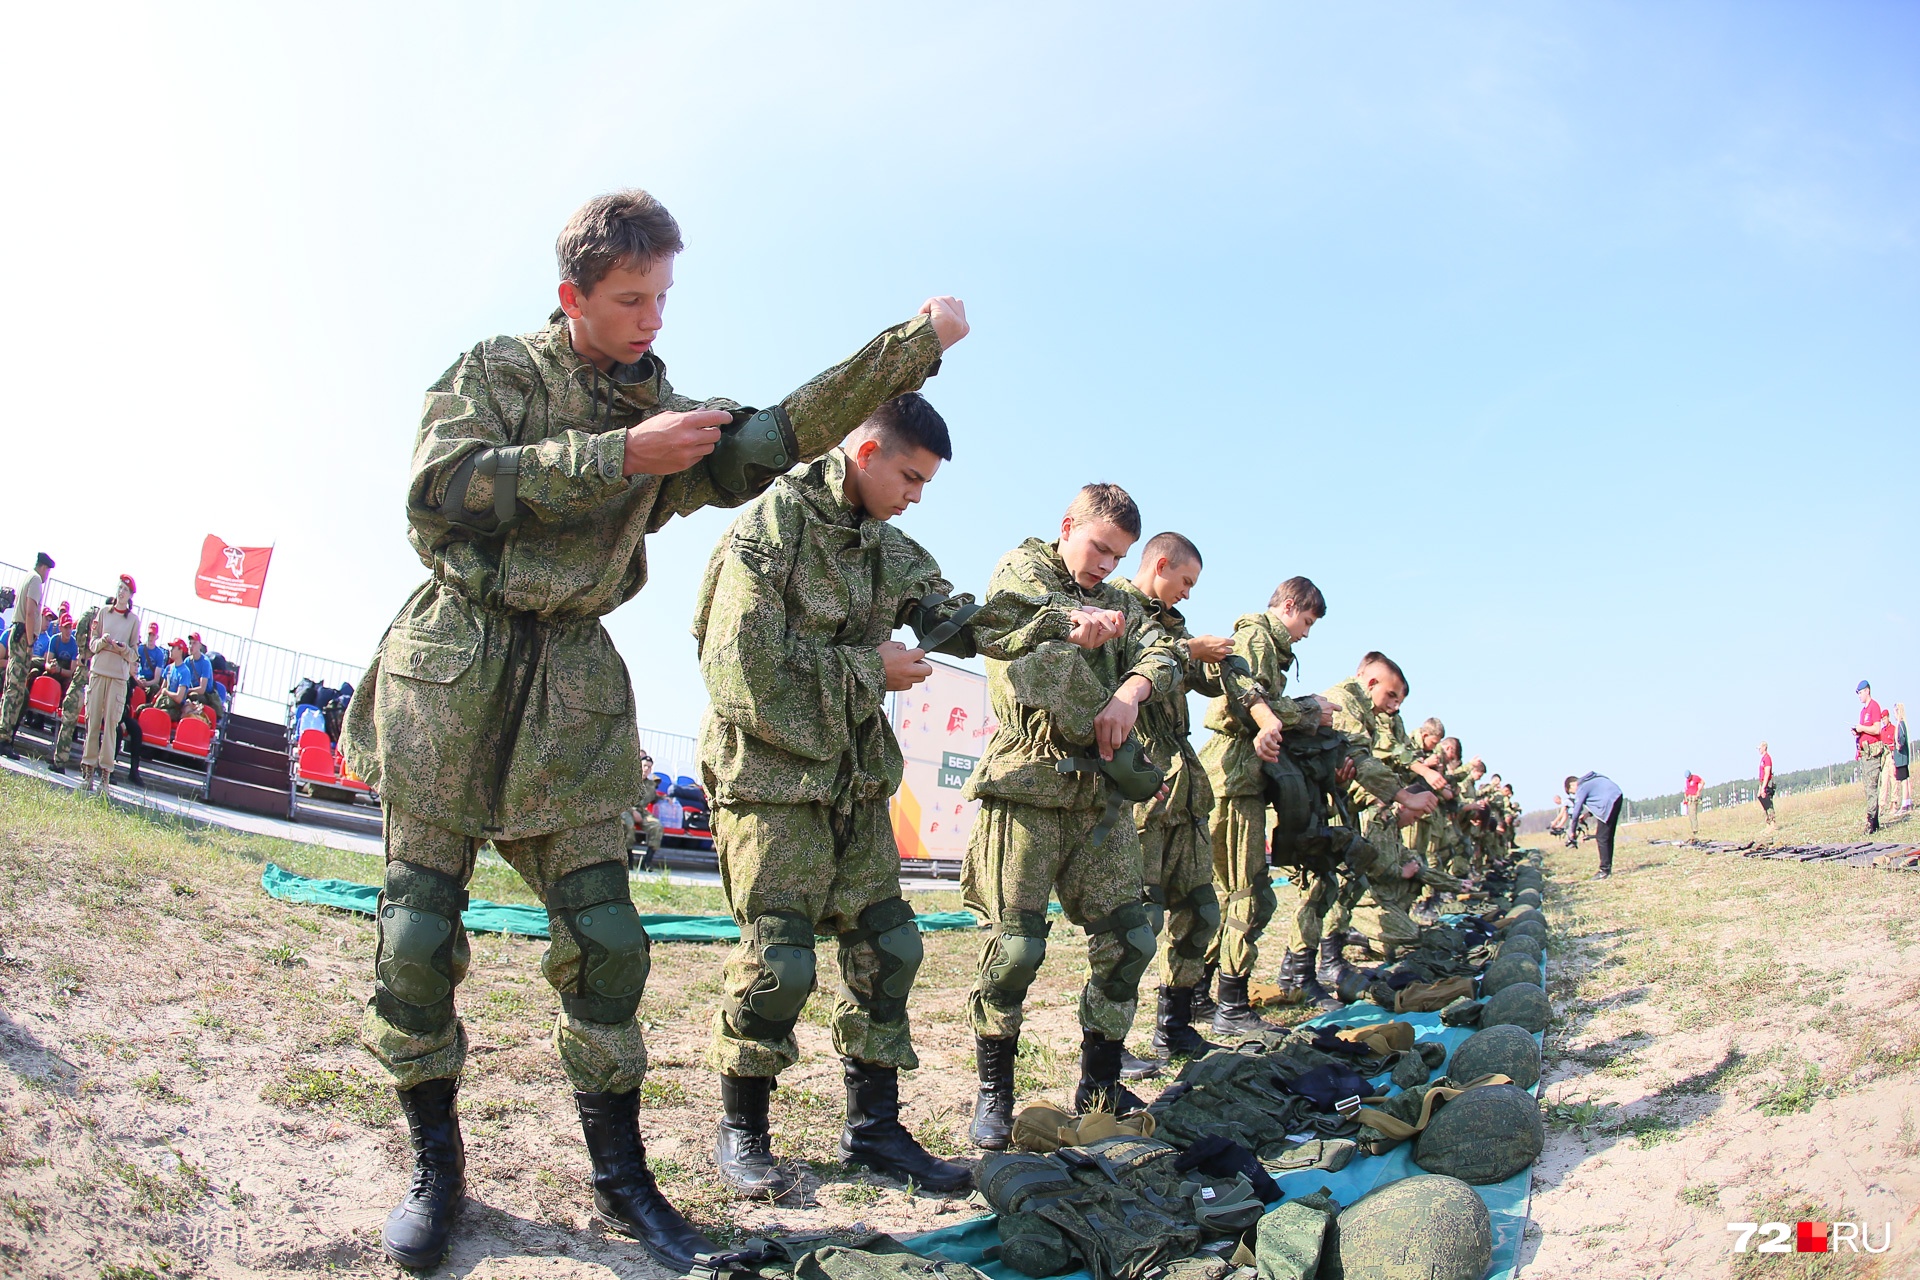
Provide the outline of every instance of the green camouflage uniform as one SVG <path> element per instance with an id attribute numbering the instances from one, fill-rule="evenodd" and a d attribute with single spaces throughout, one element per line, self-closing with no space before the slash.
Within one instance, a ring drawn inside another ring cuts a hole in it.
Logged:
<path id="1" fill-rule="evenodd" d="M 388 630 L 349 710 L 342 743 L 352 769 L 383 794 L 388 864 L 375 983 L 362 1038 L 402 1089 L 461 1072 L 466 1042 L 452 1000 L 468 954 L 459 919 L 477 845 L 489 839 L 546 903 L 553 935 L 542 969 L 563 998 L 555 1041 L 574 1088 L 588 1092 L 629 1092 L 644 1074 L 645 1054 L 633 1015 L 645 983 L 647 942 L 631 907 L 624 811 L 643 790 L 632 688 L 624 664 L 599 618 L 640 592 L 646 578 L 644 539 L 674 516 L 751 498 L 719 488 L 704 461 L 673 475 L 623 475 L 627 429 L 661 412 L 735 407 L 731 401 L 697 401 L 672 391 L 654 354 L 605 374 L 575 352 L 558 312 L 541 332 L 480 342 L 430 388 L 416 442 L 407 502 L 410 542 L 433 576 L 411 595 Z M 919 386 L 939 365 L 940 345 L 926 316 L 882 332 L 851 358 L 797 390 L 771 412 L 790 426 L 803 459 L 822 455 L 885 400 Z"/>
<path id="2" fill-rule="evenodd" d="M 79 652 L 75 662 L 73 674 L 61 707 L 61 716 L 52 760 L 65 764 L 69 759 L 80 714 L 85 704 L 91 669 L 90 633 L 95 619 L 104 605 L 92 605 L 82 613 L 76 623 L 76 636 L 79 640 Z"/>
<path id="3" fill-rule="evenodd" d="M 1152 934 L 1141 900 L 1144 871 L 1135 825 L 1108 803 L 1112 785 L 1098 772 L 1060 772 L 1061 761 L 1096 759 L 1094 719 L 1130 674 L 1150 680 L 1157 698 L 1171 697 L 1186 660 L 1183 647 L 1145 618 L 1135 598 L 1109 582 L 1087 591 L 1076 584 L 1054 544 L 1032 537 L 1000 559 L 989 582 L 988 610 L 1006 593 L 1071 609 L 1089 607 L 1123 612 L 1128 623 L 1123 635 L 1089 651 L 1061 639 L 1045 640 L 1014 661 L 988 658 L 989 698 L 997 727 L 963 794 L 983 803 L 968 844 L 962 879 L 965 905 L 992 925 L 967 1006 L 976 1035 L 1002 1039 L 1020 1034 L 1026 991 L 1005 984 L 1001 936 L 1045 939 L 1049 895 L 1056 892 L 1066 919 L 1087 931 L 1090 974 L 1079 1003 L 1080 1024 L 1112 1041 L 1125 1038 L 1135 1015 L 1139 980 L 1152 960 Z M 1109 828 L 1096 846 L 1093 832 L 1105 822 Z"/>
<path id="4" fill-rule="evenodd" d="M 1187 692 L 1192 689 L 1210 697 L 1222 695 L 1217 667 L 1185 660 L 1180 682 L 1166 700 L 1154 699 L 1143 707 L 1135 730 L 1153 763 L 1167 776 L 1167 795 L 1134 806 L 1134 819 L 1142 851 L 1145 878 L 1143 896 L 1155 933 L 1161 937 L 1159 953 L 1165 986 L 1194 987 L 1203 977 L 1203 964 L 1219 930 L 1220 910 L 1213 886 L 1213 869 L 1208 830 L 1214 799 L 1212 787 L 1191 744 Z M 1139 605 L 1142 618 L 1181 644 L 1193 637 L 1180 611 L 1141 592 L 1130 580 L 1115 584 Z"/>
<path id="5" fill-rule="evenodd" d="M 1210 834 L 1215 883 L 1224 892 L 1223 921 L 1206 961 L 1233 977 L 1250 976 L 1258 965 L 1258 942 L 1278 907 L 1267 856 L 1269 828 L 1263 763 L 1253 748 L 1258 729 L 1249 712 L 1254 701 L 1265 701 L 1287 730 L 1318 725 L 1319 709 L 1312 701 L 1283 697 L 1293 660 L 1291 635 L 1269 611 L 1242 615 L 1234 625 L 1234 655 L 1246 661 L 1251 673 L 1239 688 L 1226 688 L 1210 702 L 1203 724 L 1213 733 L 1199 756 L 1216 799 Z M 1222 680 L 1233 679 L 1230 666 L 1218 667 Z"/>
<path id="6" fill-rule="evenodd" d="M 1407 782 L 1406 768 L 1413 756 L 1397 717 L 1378 714 L 1357 676 L 1335 686 L 1322 695 L 1335 706 L 1334 727 L 1348 736 L 1356 776 L 1349 786 L 1349 799 L 1373 855 L 1359 876 L 1342 875 L 1339 887 L 1325 890 L 1331 900 L 1324 919 L 1325 932 L 1336 933 L 1355 923 L 1370 937 L 1378 937 L 1382 929 L 1399 936 L 1386 938 L 1392 942 L 1416 940 L 1419 930 L 1403 912 L 1379 914 L 1380 900 L 1375 897 L 1366 913 L 1355 910 L 1374 884 L 1397 878 L 1408 855 L 1400 836 L 1391 800 Z M 1322 936 L 1316 928 L 1314 943 Z"/>
<path id="7" fill-rule="evenodd" d="M 39 572 L 31 572 L 17 594 L 9 637 L 4 692 L 0 694 L 0 748 L 10 747 L 24 712 L 30 683 L 29 673 L 33 659 L 33 639 L 28 637 L 20 619 L 31 614 L 37 621 L 44 591 Z"/>
<path id="8" fill-rule="evenodd" d="M 844 497 L 847 458 L 836 450 L 803 471 L 783 477 L 741 514 L 710 558 L 693 626 L 711 702 L 702 726 L 701 767 L 714 806 L 714 830 L 721 875 L 743 939 L 727 963 L 725 1001 L 714 1013 L 708 1066 L 732 1076 L 774 1076 L 798 1060 L 791 1022 L 812 985 L 815 934 L 837 937 L 842 983 L 832 1018 L 836 1052 L 873 1065 L 916 1069 L 905 1001 L 920 957 L 917 927 L 899 888 L 900 861 L 887 803 L 902 781 L 903 757 L 885 713 L 886 679 L 878 648 L 917 611 L 928 629 L 972 602 L 964 595 L 919 611 L 922 598 L 952 593 L 931 555 L 894 525 L 859 513 Z M 1067 633 L 1072 623 L 1065 609 L 1041 610 L 1003 594 L 942 649 L 965 658 L 978 649 L 1005 660 Z M 765 962 L 769 947 L 787 948 L 778 967 Z"/>

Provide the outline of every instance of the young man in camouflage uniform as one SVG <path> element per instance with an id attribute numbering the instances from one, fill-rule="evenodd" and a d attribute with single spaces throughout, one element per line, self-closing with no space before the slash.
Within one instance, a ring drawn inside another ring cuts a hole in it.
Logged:
<path id="1" fill-rule="evenodd" d="M 1223 923 L 1208 953 L 1195 1005 L 1210 1012 L 1213 1031 L 1229 1036 L 1271 1027 L 1252 1012 L 1247 990 L 1260 956 L 1258 943 L 1278 907 L 1268 860 L 1268 799 L 1262 763 L 1278 761 L 1284 730 L 1321 728 L 1333 722 L 1333 706 L 1315 697 L 1287 698 L 1284 694 L 1294 661 L 1293 646 L 1305 640 L 1326 609 L 1324 594 L 1306 577 L 1293 577 L 1277 586 L 1265 611 L 1240 616 L 1234 624 L 1233 653 L 1221 670 L 1241 672 L 1245 684 L 1213 698 L 1203 723 L 1212 733 L 1200 756 L 1216 801 L 1209 836 L 1217 891 L 1224 892 Z M 1296 1000 L 1323 996 L 1313 979 L 1310 949 L 1286 953 L 1279 968 L 1282 991 Z M 1326 906 L 1308 890 L 1301 902 L 1300 935 L 1317 937 L 1318 921 Z M 1219 1001 L 1211 1000 L 1212 974 L 1219 973 Z M 1303 874 L 1290 868 L 1289 880 Z"/>
<path id="2" fill-rule="evenodd" d="M 75 633 L 80 641 L 72 676 L 61 705 L 61 714 L 49 767 L 51 772 L 65 774 L 67 761 L 70 756 L 81 710 L 85 706 L 91 671 L 91 651 L 92 629 L 97 615 L 113 602 L 109 601 L 104 604 L 90 604 L 76 620 Z"/>
<path id="3" fill-rule="evenodd" d="M 596 1214 L 678 1272 L 712 1247 L 661 1194 L 647 1165 L 636 1118 L 646 1055 L 635 1014 L 648 972 L 648 941 L 630 900 L 624 813 L 642 787 L 633 694 L 624 665 L 599 619 L 644 587 L 644 540 L 674 515 L 747 501 L 794 462 L 822 455 L 885 400 L 918 387 L 967 328 L 958 302 L 938 298 L 772 408 L 758 413 L 676 394 L 652 350 L 681 237 L 671 215 L 644 191 L 597 197 L 574 215 L 558 241 L 560 308 L 540 332 L 480 342 L 428 391 L 406 502 L 412 545 L 433 576 L 401 607 L 349 709 L 343 743 L 351 768 L 383 794 L 387 869 L 364 1042 L 391 1076 L 411 1133 L 417 1163 L 411 1190 L 386 1222 L 382 1245 L 403 1266 L 432 1267 L 444 1255 L 464 1186 L 464 1155 L 454 1105 L 467 1043 L 452 997 L 469 964 L 461 917 L 478 847 L 488 840 L 546 904 L 552 935 L 542 969 L 562 999 L 554 1041 L 574 1092 L 591 1162 Z"/>
<path id="4" fill-rule="evenodd" d="M 1084 487 L 1067 510 L 1055 543 L 1031 537 L 1000 560 L 989 582 L 988 610 L 1004 594 L 1091 611 L 1089 647 L 1046 638 L 1013 662 L 988 658 L 989 696 L 998 726 L 963 794 L 982 803 L 963 866 L 964 901 L 991 926 L 967 1008 L 975 1034 L 979 1085 L 971 1137 L 981 1148 L 1005 1149 L 1012 1126 L 1014 1063 L 1027 991 L 1045 957 L 1049 895 L 1056 892 L 1066 918 L 1087 932 L 1089 975 L 1078 1006 L 1083 1035 L 1076 1110 L 1123 1111 L 1140 1104 L 1119 1082 L 1122 1043 L 1136 1012 L 1138 984 L 1154 956 L 1155 940 L 1141 896 L 1144 874 L 1137 834 L 1121 786 L 1157 776 L 1131 736 L 1142 705 L 1151 697 L 1169 698 L 1178 685 L 1185 657 L 1176 641 L 1147 620 L 1134 597 L 1105 581 L 1141 533 L 1138 508 L 1119 486 L 1099 484 Z"/>
<path id="5" fill-rule="evenodd" d="M 18 756 L 13 744 L 19 721 L 24 713 L 30 682 L 29 675 L 34 655 L 34 647 L 44 624 L 43 600 L 46 580 L 55 562 L 44 551 L 36 555 L 34 570 L 28 574 L 16 596 L 13 622 L 9 630 L 4 691 L 0 693 L 0 756 L 17 760 Z"/>
<path id="6" fill-rule="evenodd" d="M 1179 683 L 1167 699 L 1152 699 L 1142 710 L 1136 729 L 1149 758 L 1168 778 L 1161 794 L 1135 806 L 1134 818 L 1142 851 L 1145 878 L 1143 896 L 1159 946 L 1163 983 L 1159 988 L 1152 1050 L 1163 1057 L 1190 1057 L 1214 1047 L 1192 1028 L 1192 998 L 1220 924 L 1208 831 L 1214 801 L 1212 787 L 1191 744 L 1187 692 L 1192 689 L 1210 697 L 1222 695 L 1219 664 L 1233 651 L 1230 638 L 1192 635 L 1178 606 L 1189 596 L 1202 570 L 1202 559 L 1194 543 L 1176 532 L 1163 532 L 1146 542 L 1135 578 L 1116 585 L 1137 603 L 1142 619 L 1184 646 L 1185 658 Z M 1159 1064 L 1123 1056 L 1123 1078 L 1140 1078 L 1158 1071 Z M 1230 673 L 1238 688 L 1245 679 Z"/>
<path id="7" fill-rule="evenodd" d="M 719 868 L 743 939 L 731 957 L 706 1061 L 720 1076 L 723 1113 L 714 1148 L 721 1177 L 741 1195 L 778 1198 L 795 1184 L 771 1154 L 767 1106 L 775 1077 L 799 1057 L 792 1029 L 816 981 L 815 935 L 837 939 L 840 982 L 832 1022 L 833 1043 L 844 1064 L 848 1118 L 840 1144 L 844 1157 L 935 1192 L 966 1186 L 967 1168 L 929 1156 L 899 1122 L 898 1072 L 917 1068 L 906 1004 L 923 953 L 913 910 L 899 893 L 900 860 L 888 804 L 901 782 L 904 760 L 884 710 L 887 691 L 910 689 L 932 673 L 923 649 L 890 639 L 897 627 L 912 626 L 928 645 L 964 658 L 980 651 L 1006 661 L 1029 651 L 1034 634 L 1064 634 L 1070 625 L 1064 608 L 1045 616 L 1007 595 L 989 612 L 955 596 L 931 555 L 890 522 L 915 502 L 952 450 L 945 421 L 920 395 L 909 393 L 886 402 L 834 452 L 777 482 L 738 517 L 709 562 L 693 627 L 711 702 L 702 727 L 701 765 L 713 808 Z"/>
<path id="8" fill-rule="evenodd" d="M 1414 878 L 1419 866 L 1407 857 L 1399 828 L 1434 812 L 1439 798 L 1430 790 L 1413 791 L 1410 746 L 1393 728 L 1393 718 L 1409 690 L 1403 670 L 1377 650 L 1363 657 L 1355 676 L 1329 689 L 1323 696 L 1335 706 L 1334 727 L 1347 735 L 1356 772 L 1348 791 L 1361 832 L 1373 850 L 1372 862 L 1339 886 L 1315 943 L 1318 952 L 1315 974 L 1322 987 L 1336 991 L 1356 973 L 1342 957 L 1342 935 L 1370 882 Z M 1382 926 L 1382 941 L 1398 945 L 1418 940 L 1418 927 L 1390 913 L 1368 921 Z"/>

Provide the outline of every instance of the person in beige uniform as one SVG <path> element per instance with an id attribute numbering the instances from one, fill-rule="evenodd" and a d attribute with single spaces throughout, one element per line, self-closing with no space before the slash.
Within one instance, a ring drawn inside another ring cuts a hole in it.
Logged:
<path id="1" fill-rule="evenodd" d="M 82 758 L 82 790 L 104 789 L 111 779 L 115 753 L 116 731 L 122 717 L 133 670 L 140 623 L 131 606 L 135 587 L 134 578 L 122 573 L 112 607 L 97 614 L 87 643 L 91 656 L 91 671 L 87 694 L 87 729 Z"/>

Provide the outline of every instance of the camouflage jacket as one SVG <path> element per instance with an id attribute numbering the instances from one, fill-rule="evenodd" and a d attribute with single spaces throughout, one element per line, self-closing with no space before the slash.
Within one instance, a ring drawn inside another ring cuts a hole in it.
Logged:
<path id="1" fill-rule="evenodd" d="M 86 681 L 90 677 L 93 655 L 93 626 L 96 619 L 108 606 L 104 604 L 92 604 L 76 618 L 75 637 L 78 642 L 78 651 L 73 667 L 73 681 Z"/>
<path id="2" fill-rule="evenodd" d="M 631 806 L 642 789 L 633 693 L 625 665 L 598 619 L 642 590 L 646 576 L 644 538 L 672 517 L 709 505 L 735 506 L 753 495 L 728 495 L 711 481 L 704 461 L 673 475 L 623 475 L 626 429 L 661 412 L 736 406 L 727 400 L 696 401 L 672 390 L 655 355 L 604 374 L 573 350 L 565 322 L 557 317 L 539 333 L 484 340 L 430 388 L 415 445 L 407 505 L 411 543 L 434 576 L 413 593 L 386 632 L 348 713 L 343 745 L 353 771 L 380 789 L 382 799 L 441 827 L 471 836 L 527 837 L 602 820 Z M 826 453 L 886 399 L 918 387 L 937 369 L 941 349 L 926 317 L 887 330 L 780 402 L 804 460 Z M 495 509 L 492 478 L 464 464 L 520 446 L 516 517 L 492 533 L 477 532 Z M 458 511 L 450 510 L 458 475 L 468 483 Z"/>
<path id="3" fill-rule="evenodd" d="M 1355 763 L 1356 775 L 1349 789 L 1356 811 L 1377 803 L 1388 804 L 1405 784 L 1393 761 L 1396 749 L 1393 739 L 1390 718 L 1379 715 L 1358 678 L 1351 678 L 1325 691 L 1324 695 L 1335 707 L 1334 727 L 1349 736 L 1349 758 Z"/>
<path id="4" fill-rule="evenodd" d="M 890 522 L 868 518 L 845 499 L 846 456 L 837 450 L 800 471 L 782 477 L 741 513 L 713 553 L 702 584 L 693 629 L 711 702 L 702 724 L 700 758 L 706 786 L 716 803 L 810 803 L 883 801 L 897 790 L 904 772 L 901 752 L 884 711 L 885 673 L 876 647 L 906 623 L 909 609 L 930 593 L 952 594 L 932 555 Z M 945 651 L 965 658 L 981 651 L 1003 659 L 1017 658 L 1041 642 L 1066 636 L 1072 624 L 1067 609 L 1042 607 L 1005 593 L 976 614 Z M 928 621 L 939 622 L 973 601 L 963 594 L 936 608 Z"/>
<path id="5" fill-rule="evenodd" d="M 1320 711 L 1311 700 L 1283 697 L 1293 660 L 1291 636 L 1268 611 L 1243 615 L 1236 620 L 1233 637 L 1235 655 L 1247 661 L 1252 676 L 1239 678 L 1228 666 L 1216 668 L 1224 685 L 1209 705 L 1203 725 L 1214 732 L 1199 755 L 1217 797 L 1266 794 L 1261 762 L 1253 747 L 1257 731 L 1249 715 L 1245 720 L 1234 711 L 1248 712 L 1254 701 L 1265 701 L 1286 729 L 1316 727 Z"/>
<path id="6" fill-rule="evenodd" d="M 1183 669 L 1176 686 L 1165 699 L 1156 697 L 1143 706 L 1135 730 L 1153 763 L 1169 777 L 1167 796 L 1135 804 L 1135 822 L 1140 829 L 1156 823 L 1192 821 L 1207 825 L 1214 802 L 1213 791 L 1190 741 L 1190 715 L 1186 693 L 1192 689 L 1210 697 L 1222 694 L 1218 667 L 1193 662 L 1186 652 L 1186 642 L 1193 637 L 1181 612 L 1143 593 L 1132 581 L 1123 579 L 1114 584 L 1140 607 L 1143 624 L 1155 626 L 1178 643 Z"/>
<path id="7" fill-rule="evenodd" d="M 1129 676 L 1138 674 L 1152 683 L 1156 700 L 1173 696 L 1184 668 L 1184 648 L 1144 616 L 1136 599 L 1110 582 L 1085 591 L 1076 584 L 1053 543 L 1031 537 L 1001 558 L 990 579 L 986 609 L 1001 607 L 997 597 L 1007 593 L 1021 598 L 1030 607 L 1094 608 L 1121 611 L 1127 618 L 1126 632 L 1096 649 L 1086 651 L 1063 638 L 1044 641 L 1013 661 L 988 658 L 989 701 L 997 725 L 981 760 L 962 794 L 968 799 L 996 797 L 1040 808 L 1093 809 L 1103 804 L 1108 783 L 1098 773 L 1059 773 L 1055 764 L 1063 759 L 1093 755 L 1095 717 Z"/>

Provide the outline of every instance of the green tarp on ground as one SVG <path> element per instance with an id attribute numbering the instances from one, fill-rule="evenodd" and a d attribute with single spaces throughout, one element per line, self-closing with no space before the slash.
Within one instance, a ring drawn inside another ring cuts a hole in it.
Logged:
<path id="1" fill-rule="evenodd" d="M 380 888 L 336 879 L 315 879 L 289 872 L 270 862 L 262 872 L 262 888 L 275 899 L 337 908 L 372 915 L 376 910 Z M 543 939 L 550 935 L 545 908 L 518 904 L 500 904 L 482 900 L 471 902 L 462 919 L 468 932 L 512 934 Z M 645 914 L 639 916 L 651 939 L 658 942 L 730 942 L 739 940 L 739 927 L 730 916 L 709 915 Z M 965 910 L 920 914 L 915 917 L 922 932 L 978 928 L 979 920 Z"/>
<path id="2" fill-rule="evenodd" d="M 1411 1159 L 1415 1144 L 1410 1141 L 1381 1156 L 1356 1157 L 1339 1173 L 1311 1169 L 1273 1175 L 1287 1199 L 1295 1199 L 1325 1187 L 1344 1208 L 1388 1183 L 1424 1173 Z M 1473 1187 L 1488 1207 L 1493 1229 L 1493 1257 L 1485 1280 L 1514 1280 L 1529 1214 L 1532 1167 L 1527 1167 L 1501 1183 Z M 936 1231 L 903 1238 L 903 1243 L 924 1256 L 939 1255 L 974 1267 L 997 1280 L 1028 1280 L 1023 1274 L 996 1260 L 987 1260 L 984 1253 L 1000 1243 L 992 1214 Z M 1449 1056 L 1478 1028 L 1445 1026 L 1437 1013 L 1391 1013 L 1369 1003 L 1322 1015 L 1304 1025 L 1348 1026 L 1395 1020 L 1413 1025 L 1417 1040 L 1444 1044 Z M 1387 1096 L 1402 1091 L 1385 1074 L 1375 1079 Z M 1048 1280 L 1091 1280 L 1086 1270 L 1062 1273 Z M 1534 1033 L 1537 1044 L 1543 1041 L 1541 1033 Z"/>

